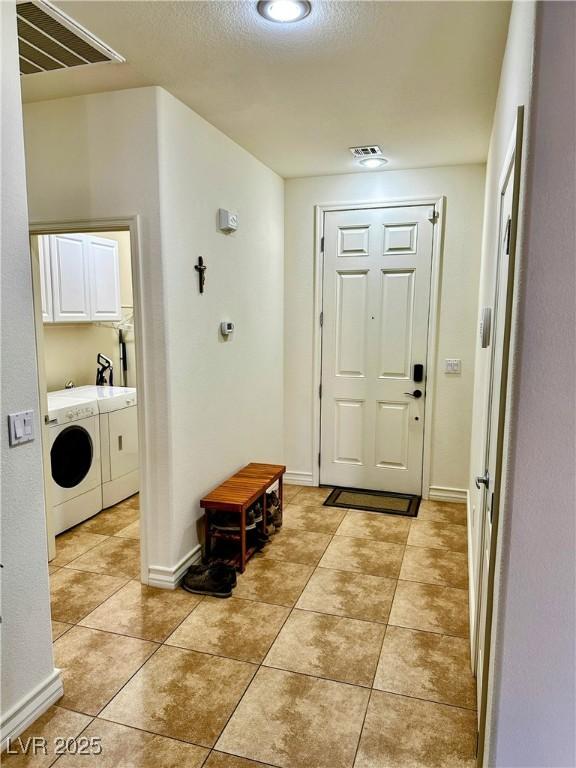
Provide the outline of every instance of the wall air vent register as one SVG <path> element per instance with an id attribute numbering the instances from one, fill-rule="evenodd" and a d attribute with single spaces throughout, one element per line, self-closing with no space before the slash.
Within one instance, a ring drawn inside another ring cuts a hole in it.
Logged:
<path id="1" fill-rule="evenodd" d="M 73 19 L 45 0 L 35 0 L 31 2 L 25 0 L 17 3 L 17 22 L 21 75 L 26 75 L 81 66 L 110 62 L 121 63 L 126 62 L 123 57 L 77 23 Z"/>

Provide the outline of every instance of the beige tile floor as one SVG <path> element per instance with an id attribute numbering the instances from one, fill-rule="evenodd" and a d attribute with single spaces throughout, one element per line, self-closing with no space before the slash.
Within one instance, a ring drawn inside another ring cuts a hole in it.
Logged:
<path id="1" fill-rule="evenodd" d="M 474 681 L 469 670 L 466 535 L 466 517 L 463 505 L 423 502 L 417 520 L 320 506 L 329 490 L 287 486 L 284 527 L 262 554 L 251 560 L 231 599 L 200 598 L 180 590 L 170 592 L 144 587 L 138 582 L 138 499 L 137 495 L 57 538 L 57 557 L 51 565 L 54 662 L 62 670 L 66 695 L 23 736 L 46 736 L 49 753 L 32 758 L 24 755 L 2 756 L 10 765 L 142 768 L 423 768 L 473 768 L 476 728 Z M 55 736 L 101 738 L 101 755 L 55 755 L 52 747 Z"/>

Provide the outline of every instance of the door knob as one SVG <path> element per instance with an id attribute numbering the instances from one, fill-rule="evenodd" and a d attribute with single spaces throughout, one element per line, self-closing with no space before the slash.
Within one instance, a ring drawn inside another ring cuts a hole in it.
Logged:
<path id="1" fill-rule="evenodd" d="M 490 480 L 488 471 L 487 469 L 483 476 L 476 476 L 475 481 L 476 488 L 480 490 L 482 484 L 488 489 L 489 485 L 489 480 Z"/>
<path id="2" fill-rule="evenodd" d="M 418 389 L 416 389 L 412 392 L 405 392 L 404 394 L 414 398 L 414 399 L 418 399 L 422 397 L 423 395 L 422 391 Z"/>

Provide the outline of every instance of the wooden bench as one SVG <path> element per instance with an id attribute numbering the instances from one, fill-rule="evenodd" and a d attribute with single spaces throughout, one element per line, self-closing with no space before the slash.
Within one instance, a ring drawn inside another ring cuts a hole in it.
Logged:
<path id="1" fill-rule="evenodd" d="M 205 511 L 205 537 L 206 557 L 209 558 L 211 553 L 212 537 L 238 541 L 240 546 L 239 559 L 239 571 L 244 572 L 247 560 L 255 550 L 248 550 L 246 539 L 246 511 L 261 498 L 263 511 L 261 526 L 265 534 L 267 525 L 267 514 L 266 491 L 278 480 L 278 493 L 281 510 L 283 506 L 283 476 L 287 467 L 280 465 L 250 463 L 201 499 L 200 505 Z M 210 518 L 213 512 L 238 513 L 240 533 L 212 531 Z"/>

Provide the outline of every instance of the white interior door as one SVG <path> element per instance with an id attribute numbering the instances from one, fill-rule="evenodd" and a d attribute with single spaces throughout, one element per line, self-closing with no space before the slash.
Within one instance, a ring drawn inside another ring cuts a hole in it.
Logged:
<path id="1" fill-rule="evenodd" d="M 513 222 L 514 164 L 512 162 L 501 193 L 498 261 L 494 299 L 491 347 L 491 368 L 486 429 L 486 445 L 485 464 L 476 480 L 477 486 L 483 489 L 480 520 L 480 533 L 481 539 L 479 577 L 477 592 L 477 612 L 476 635 L 477 659 L 476 663 L 478 709 L 480 713 L 483 693 L 483 669 L 485 660 L 486 626 L 490 595 L 490 565 L 495 507 L 495 481 L 498 471 L 498 461 L 499 431 L 503 429 L 501 405 L 506 383 L 503 379 L 503 365 L 506 352 L 505 334 L 507 310 L 507 296 L 509 288 L 510 242 Z"/>
<path id="2" fill-rule="evenodd" d="M 430 206 L 409 206 L 373 209 L 326 212 L 324 230 L 321 437 L 320 481 L 325 484 L 406 493 L 421 494 L 426 383 L 425 378 L 427 347 L 434 217 Z M 415 364 L 423 366 L 424 375 L 421 381 L 415 381 Z"/>

